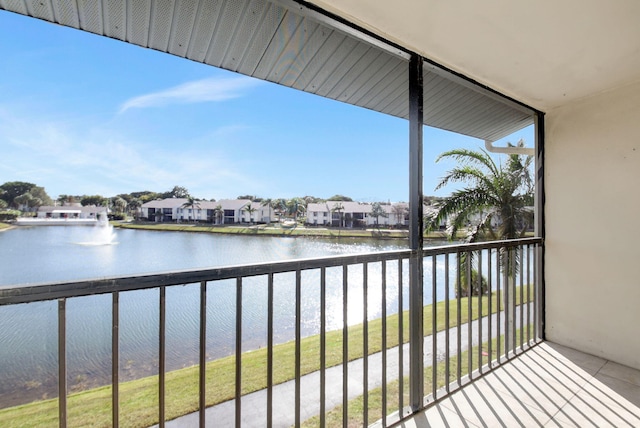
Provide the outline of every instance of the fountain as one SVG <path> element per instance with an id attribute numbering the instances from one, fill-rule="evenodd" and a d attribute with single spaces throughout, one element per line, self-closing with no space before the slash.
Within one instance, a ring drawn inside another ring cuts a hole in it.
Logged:
<path id="1" fill-rule="evenodd" d="M 113 226 L 109 222 L 106 214 L 98 213 L 97 216 L 97 222 L 92 228 L 90 239 L 89 241 L 81 242 L 77 243 L 80 245 L 94 246 L 107 245 L 114 245 L 118 243 L 115 241 L 116 235 Z"/>

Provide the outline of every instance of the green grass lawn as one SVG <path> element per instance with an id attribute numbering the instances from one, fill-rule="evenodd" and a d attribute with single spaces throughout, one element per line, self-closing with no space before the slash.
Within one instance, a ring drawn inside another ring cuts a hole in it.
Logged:
<path id="1" fill-rule="evenodd" d="M 271 236 L 300 236 L 333 238 L 344 237 L 391 239 L 406 239 L 408 235 L 408 230 L 368 229 L 344 229 L 304 227 L 288 228 L 282 228 L 276 225 L 269 226 L 265 225 L 212 225 L 181 223 L 123 223 L 113 222 L 114 227 L 148 230 L 211 233 Z M 426 234 L 424 238 L 442 240 L 446 239 L 445 233 L 437 231 Z"/>
<path id="2" fill-rule="evenodd" d="M 120 383 L 120 422 L 122 426 L 141 427 L 149 426 L 158 422 L 157 406 L 158 398 L 158 375 Z M 68 395 L 68 425 L 103 427 L 111 426 L 111 385 Z M 166 373 L 166 418 L 171 419 L 198 410 L 198 367 L 194 366 Z M 0 427 L 36 427 L 58 425 L 57 398 L 0 410 Z M 206 363 L 206 393 L 207 407 L 233 398 L 235 389 L 235 357 L 231 356 Z M 266 361 L 267 349 L 263 348 L 242 354 L 242 391 L 244 395 L 267 387 Z M 295 368 L 295 341 L 274 346 L 274 383 L 280 383 L 294 378 Z M 305 374 L 319 370 L 320 352 L 320 335 L 302 339 L 301 373 Z M 342 329 L 326 333 L 326 359 L 328 367 L 341 364 L 343 360 L 342 347 Z M 348 335 L 349 353 L 347 359 L 351 360 L 363 357 L 363 325 L 356 325 L 349 328 Z M 378 319 L 368 322 L 368 353 L 379 352 L 382 348 L 382 321 Z M 390 349 L 400 342 L 399 331 L 399 314 L 387 316 L 387 345 Z M 468 313 L 468 298 L 461 298 L 460 316 L 462 324 L 478 317 L 478 297 L 472 297 L 472 314 Z M 424 331 L 425 337 L 433 333 L 432 316 L 432 304 L 424 307 Z M 436 305 L 437 323 L 434 330 L 438 331 L 445 329 L 445 302 L 440 302 Z M 450 327 L 455 326 L 458 314 L 457 300 L 453 298 L 450 302 Z M 408 342 L 409 332 L 408 311 L 402 312 L 403 326 L 402 342 Z M 482 296 L 482 314 L 487 316 L 488 296 Z M 495 295 L 491 295 L 494 313 L 499 306 Z M 519 300 L 519 291 L 516 295 Z"/>
<path id="3" fill-rule="evenodd" d="M 7 229 L 11 227 L 13 227 L 9 224 L 0 222 L 0 230 Z"/>

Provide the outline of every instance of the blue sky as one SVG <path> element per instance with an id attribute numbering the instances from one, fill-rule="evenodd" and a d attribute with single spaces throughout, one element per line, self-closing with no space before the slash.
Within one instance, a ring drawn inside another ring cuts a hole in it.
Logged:
<path id="1" fill-rule="evenodd" d="M 27 181 L 43 186 L 53 198 L 60 194 L 99 194 L 106 196 L 145 190 L 164 192 L 176 185 L 185 186 L 195 197 L 220 199 L 249 194 L 272 198 L 310 195 L 326 198 L 339 193 L 363 201 L 406 201 L 408 197 L 408 122 L 398 119 L 132 45 L 5 12 L 0 12 L 0 181 Z M 437 182 L 453 164 L 433 161 L 442 151 L 457 147 L 481 148 L 483 141 L 443 131 L 425 128 L 424 165 L 424 194 L 445 196 L 453 190 L 452 186 L 434 193 Z M 533 131 L 530 127 L 506 139 L 515 142 L 521 138 L 533 145 Z"/>

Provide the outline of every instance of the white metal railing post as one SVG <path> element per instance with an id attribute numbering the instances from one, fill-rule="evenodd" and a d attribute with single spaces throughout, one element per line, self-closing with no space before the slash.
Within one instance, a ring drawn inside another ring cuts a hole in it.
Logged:
<path id="1" fill-rule="evenodd" d="M 423 261 L 422 257 L 423 239 L 423 176 L 422 172 L 423 164 L 423 59 L 417 55 L 413 55 L 410 60 L 409 69 L 409 148 L 410 152 L 409 167 L 409 216 L 410 220 L 409 233 L 410 248 L 411 252 L 409 273 L 410 351 L 410 404 L 412 411 L 416 411 L 422 407 L 424 394 L 423 323 Z"/>

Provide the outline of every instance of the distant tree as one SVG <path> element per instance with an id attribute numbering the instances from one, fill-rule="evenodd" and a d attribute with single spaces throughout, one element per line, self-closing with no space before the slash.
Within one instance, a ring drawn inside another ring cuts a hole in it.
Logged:
<path id="1" fill-rule="evenodd" d="M 282 221 L 281 220 L 282 215 L 286 213 L 287 211 L 287 202 L 284 198 L 279 198 L 272 201 L 272 207 L 274 208 L 275 212 L 278 216 L 278 222 Z"/>
<path id="2" fill-rule="evenodd" d="M 395 215 L 396 219 L 396 225 L 404 225 L 404 220 L 408 210 L 407 206 L 401 204 L 397 204 L 392 206 L 392 209 Z"/>
<path id="3" fill-rule="evenodd" d="M 74 201 L 74 197 L 70 195 L 62 194 L 57 197 L 56 202 L 60 204 L 61 205 L 66 205 L 71 203 Z"/>
<path id="4" fill-rule="evenodd" d="M 256 201 L 256 198 L 258 198 L 254 195 L 241 195 L 237 197 L 237 200 L 245 200 Z"/>
<path id="5" fill-rule="evenodd" d="M 112 197 L 111 201 L 114 211 L 119 214 L 124 214 L 125 210 L 127 206 L 127 201 L 123 198 L 119 196 L 117 196 L 113 198 Z"/>
<path id="6" fill-rule="evenodd" d="M 249 202 L 245 207 L 243 210 L 249 214 L 249 223 L 252 224 L 253 222 L 253 213 L 258 210 L 252 206 L 251 202 Z"/>
<path id="7" fill-rule="evenodd" d="M 138 218 L 139 210 L 142 204 L 141 200 L 137 198 L 131 198 L 127 206 L 127 208 L 129 215 L 133 215 L 134 219 L 138 221 Z"/>
<path id="8" fill-rule="evenodd" d="M 80 202 L 82 206 L 99 206 L 106 207 L 108 204 L 108 199 L 100 195 L 97 195 L 87 196 L 86 195 L 81 198 Z"/>
<path id="9" fill-rule="evenodd" d="M 33 196 L 28 192 L 24 193 L 24 194 L 17 196 L 13 198 L 13 203 L 15 207 L 22 211 L 30 211 L 29 209 L 30 203 L 33 198 Z"/>
<path id="10" fill-rule="evenodd" d="M 328 200 L 333 201 L 338 201 L 353 202 L 353 199 L 349 197 L 342 195 L 338 194 L 328 198 Z"/>
<path id="11" fill-rule="evenodd" d="M 298 214 L 304 214 L 306 209 L 306 205 L 303 199 L 295 197 L 286 202 L 286 206 L 288 215 L 292 215 L 297 222 Z"/>
<path id="12" fill-rule="evenodd" d="M 8 207 L 8 203 L 3 199 L 0 199 L 0 210 L 5 209 Z"/>
<path id="13" fill-rule="evenodd" d="M 380 202 L 374 202 L 372 205 L 371 215 L 375 218 L 375 225 L 379 227 L 379 218 L 382 217 L 386 218 L 388 215 Z"/>
<path id="14" fill-rule="evenodd" d="M 28 192 L 33 196 L 34 199 L 39 199 L 40 201 L 37 206 L 39 207 L 40 206 L 45 205 L 49 206 L 53 205 L 53 201 L 46 192 L 44 188 L 45 187 L 35 186 Z"/>
<path id="15" fill-rule="evenodd" d="M 191 195 L 190 194 L 186 187 L 175 185 L 172 190 L 163 194 L 162 193 L 162 198 L 187 198 Z"/>
<path id="16" fill-rule="evenodd" d="M 315 203 L 320 203 L 324 201 L 322 198 L 320 198 L 312 196 L 305 196 L 301 199 L 304 199 L 306 204 Z"/>
<path id="17" fill-rule="evenodd" d="M 193 217 L 194 223 L 196 220 L 196 213 L 195 209 L 200 207 L 200 205 L 197 199 L 191 196 L 187 196 L 187 200 L 182 206 L 182 208 L 187 208 L 192 210 L 193 212 Z"/>
<path id="18" fill-rule="evenodd" d="M 116 197 L 119 197 L 123 199 L 127 202 L 127 204 L 133 199 L 135 198 L 129 194 L 123 194 L 125 193 L 116 195 Z"/>
<path id="19" fill-rule="evenodd" d="M 42 199 L 38 197 L 33 197 L 32 195 L 32 197 L 28 202 L 28 206 L 30 211 L 37 211 L 37 210 L 40 206 L 44 205 Z"/>
<path id="20" fill-rule="evenodd" d="M 2 198 L 11 206 L 17 206 L 14 202 L 14 198 L 30 192 L 32 188 L 36 186 L 35 184 L 26 182 L 15 181 L 13 182 L 7 182 L 1 185 L 0 184 L 0 188 L 4 191 Z"/>
<path id="21" fill-rule="evenodd" d="M 159 193 L 151 192 L 149 193 L 145 193 L 141 195 L 138 197 L 142 203 L 144 203 L 155 200 L 164 198 L 163 197 L 163 195 Z"/>
<path id="22" fill-rule="evenodd" d="M 161 194 L 157 193 L 158 192 L 144 191 L 140 191 L 136 192 L 132 192 L 129 194 L 131 198 L 136 198 L 140 199 L 142 203 L 143 203 L 160 198 L 161 198 Z"/>

